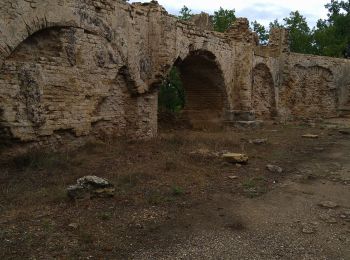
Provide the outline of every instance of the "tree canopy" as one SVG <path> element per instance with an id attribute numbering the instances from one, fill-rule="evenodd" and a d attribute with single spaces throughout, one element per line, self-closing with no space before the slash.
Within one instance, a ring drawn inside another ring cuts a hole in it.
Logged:
<path id="1" fill-rule="evenodd" d="M 193 11 L 186 6 L 183 6 L 179 13 L 181 14 L 177 17 L 181 20 L 185 20 L 186 21 L 191 19 L 193 15 L 192 12 Z"/>
<path id="2" fill-rule="evenodd" d="M 265 26 L 259 23 L 255 20 L 255 21 L 251 23 L 252 29 L 255 33 L 256 32 L 259 38 L 260 44 L 265 45 L 268 43 L 269 35 L 268 31 L 266 30 Z"/>
<path id="3" fill-rule="evenodd" d="M 311 31 L 306 21 L 306 18 L 299 13 L 299 11 L 294 11 L 296 12 L 291 12 L 289 17 L 284 18 L 284 27 L 288 29 L 289 30 L 290 44 L 290 48 L 292 52 L 305 53 L 313 53 L 312 36 Z"/>
<path id="4" fill-rule="evenodd" d="M 219 10 L 214 12 L 213 18 L 214 30 L 220 32 L 224 32 L 230 27 L 232 23 L 236 20 L 235 12 L 234 8 L 233 10 L 223 9 L 221 6 Z"/>
<path id="5" fill-rule="evenodd" d="M 329 3 L 325 6 L 328 10 L 328 19 L 318 21 L 314 33 L 315 54 L 321 55 L 338 57 L 342 57 L 346 56 L 347 49 L 350 43 L 350 0 L 346 1 L 341 1 L 331 0 L 331 3 Z"/>

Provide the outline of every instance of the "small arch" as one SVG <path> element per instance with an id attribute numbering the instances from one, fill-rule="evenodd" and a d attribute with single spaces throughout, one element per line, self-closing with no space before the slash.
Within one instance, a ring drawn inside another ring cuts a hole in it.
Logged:
<path id="1" fill-rule="evenodd" d="M 218 128 L 222 126 L 224 122 L 228 99 L 227 96 L 225 83 L 222 71 L 220 66 L 216 59 L 216 56 L 211 52 L 204 50 L 196 50 L 194 51 L 190 51 L 186 58 L 183 59 L 177 58 L 174 64 L 179 70 L 185 94 L 185 104 L 180 116 L 181 120 L 187 125 L 189 124 L 192 128 L 199 129 Z"/>
<path id="2" fill-rule="evenodd" d="M 253 72 L 252 94 L 252 106 L 258 119 L 272 119 L 276 114 L 276 95 L 274 85 L 274 81 L 270 70 L 266 64 L 260 63 L 254 67 Z"/>

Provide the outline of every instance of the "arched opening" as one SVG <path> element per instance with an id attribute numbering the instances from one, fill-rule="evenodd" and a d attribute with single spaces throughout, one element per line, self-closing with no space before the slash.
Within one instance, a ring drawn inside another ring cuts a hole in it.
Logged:
<path id="1" fill-rule="evenodd" d="M 180 80 L 180 88 L 176 98 L 180 98 L 180 102 L 175 102 L 180 108 L 178 114 L 177 127 L 181 123 L 182 126 L 188 126 L 195 129 L 205 129 L 220 128 L 223 126 L 224 120 L 225 110 L 227 106 L 227 97 L 223 75 L 214 55 L 210 52 L 206 51 L 193 51 L 183 60 L 178 60 L 175 64 L 171 72 L 177 74 L 176 80 Z M 160 100 L 160 106 L 164 101 L 165 100 Z M 181 99 L 183 94 L 183 103 Z"/>
<path id="2" fill-rule="evenodd" d="M 126 81 L 120 74 L 120 70 L 123 66 L 122 59 L 106 38 L 81 28 L 69 27 L 51 27 L 39 31 L 29 37 L 20 44 L 5 61 L 0 70 L 0 138 L 11 138 L 22 141 L 36 141 L 41 138 L 54 137 L 60 140 L 62 136 L 69 138 L 93 134 L 97 136 L 104 135 L 124 135 L 128 129 L 137 130 L 138 125 L 129 126 L 137 120 L 137 100 L 130 95 Z M 142 104 L 144 109 L 149 104 Z M 133 118 L 128 122 L 127 117 Z"/>
<path id="3" fill-rule="evenodd" d="M 274 86 L 274 82 L 270 71 L 268 67 L 264 64 L 259 64 L 253 68 L 253 73 L 252 96 L 252 106 L 255 112 L 256 117 L 262 119 L 272 119 L 277 114 L 276 107 L 276 99 Z"/>

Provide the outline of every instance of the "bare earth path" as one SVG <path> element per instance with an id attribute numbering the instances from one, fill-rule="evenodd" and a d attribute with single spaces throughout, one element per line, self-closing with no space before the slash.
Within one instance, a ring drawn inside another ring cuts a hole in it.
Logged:
<path id="1" fill-rule="evenodd" d="M 245 198 L 234 198 L 227 194 L 214 194 L 210 203 L 205 208 L 205 212 L 188 211 L 187 216 L 196 215 L 192 219 L 195 227 L 192 234 L 181 242 L 170 247 L 165 251 L 161 248 L 154 248 L 149 252 L 138 252 L 133 256 L 137 259 L 280 259 L 350 259 L 350 136 L 345 137 L 333 142 L 333 148 L 325 151 L 315 157 L 306 153 L 306 161 L 295 166 L 300 173 L 291 175 L 276 186 L 274 190 L 265 195 L 255 199 Z M 204 220 L 197 216 L 202 214 L 207 216 Z M 233 224 L 238 221 L 239 225 Z"/>
<path id="2" fill-rule="evenodd" d="M 211 206 L 213 213 L 221 214 L 230 225 L 230 218 L 240 219 L 248 229 L 240 231 L 227 229 L 225 225 L 212 223 L 205 228 L 201 225 L 189 238 L 163 252 L 138 252 L 136 259 L 150 259 L 154 258 L 165 259 L 289 259 L 350 259 L 350 170 L 350 140 L 340 142 L 336 150 L 322 155 L 318 160 L 297 166 L 302 169 L 306 169 L 315 176 L 331 169 L 333 180 L 318 179 L 302 181 L 298 179 L 289 179 L 280 184 L 271 192 L 256 199 L 236 199 L 227 198 L 221 194 L 214 196 Z M 325 201 L 330 201 L 338 204 L 336 208 L 324 208 L 318 205 Z M 338 170 L 334 171 L 334 165 L 339 166 Z M 215 217 L 206 221 L 214 221 Z M 199 218 L 193 221 L 201 221 Z"/>
<path id="3" fill-rule="evenodd" d="M 146 142 L 92 144 L 72 153 L 53 155 L 40 153 L 34 158 L 32 154 L 3 161 L 0 168 L 0 259 L 257 259 L 298 259 L 319 260 L 350 259 L 350 130 L 344 132 L 322 125 L 314 127 L 302 126 L 279 126 L 271 125 L 260 130 L 248 131 L 230 131 L 221 133 L 182 131 L 163 132 L 159 139 Z M 111 180 L 116 186 L 117 192 L 114 198 L 72 202 L 67 199 L 65 192 L 67 186 L 83 175 L 97 175 Z M 234 165 L 223 162 L 222 158 L 212 153 L 220 151 L 246 152 L 250 158 L 248 165 Z M 284 169 L 284 173 L 271 173 L 265 169 L 268 163 L 276 164 Z M 269 140 L 266 144 L 254 145 L 249 140 L 265 137 Z M 319 134 L 319 139 L 303 139 L 302 135 L 308 133 Z M 349 129 L 350 124 L 339 127 Z"/>

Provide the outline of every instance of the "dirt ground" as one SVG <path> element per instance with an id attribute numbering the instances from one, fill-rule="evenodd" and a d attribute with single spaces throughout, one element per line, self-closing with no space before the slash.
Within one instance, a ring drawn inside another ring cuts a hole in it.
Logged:
<path id="1" fill-rule="evenodd" d="M 1 161 L 0 168 L 0 259 L 318 259 L 350 259 L 350 131 L 338 131 L 349 126 L 342 120 L 314 125 L 297 124 L 284 126 L 278 125 L 268 125 L 256 130 L 195 131 L 181 130 L 161 132 L 158 138 L 150 141 L 134 141 L 112 140 L 101 143 L 90 143 L 75 151 L 57 153 L 37 151 Z M 116 185 L 115 198 L 72 201 L 67 198 L 66 187 L 85 175 L 95 175 L 106 178 Z M 247 153 L 250 162 L 245 165 L 226 163 L 220 155 L 225 152 Z M 284 168 L 282 173 L 272 173 L 265 168 L 268 163 Z M 252 140 L 266 138 L 268 143 L 254 144 Z M 303 138 L 303 134 L 315 134 L 319 137 L 314 139 Z"/>

